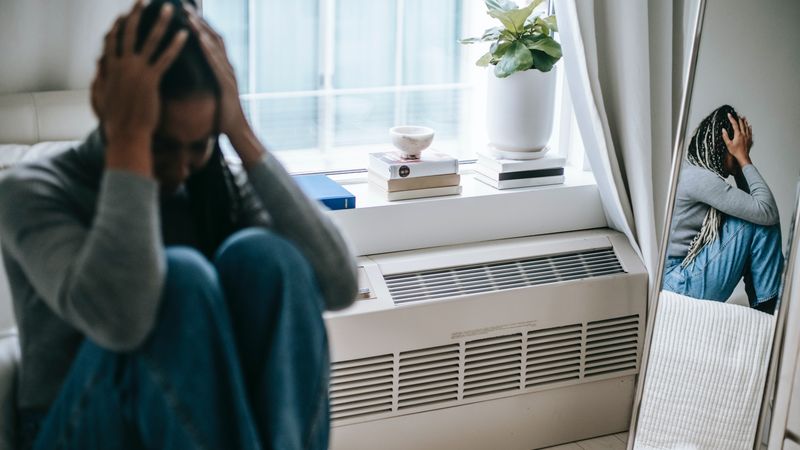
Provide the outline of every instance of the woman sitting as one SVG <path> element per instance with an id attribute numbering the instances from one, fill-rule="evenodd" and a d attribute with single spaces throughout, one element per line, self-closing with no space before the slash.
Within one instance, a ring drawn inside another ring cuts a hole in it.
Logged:
<path id="1" fill-rule="evenodd" d="M 724 105 L 705 118 L 697 128 L 689 144 L 687 160 L 683 165 L 678 184 L 663 281 L 664 289 L 699 299 L 726 301 L 742 278 L 752 307 L 771 314 L 776 305 L 782 273 L 783 260 L 778 210 L 771 191 L 750 159 L 749 154 L 752 144 L 752 129 L 746 118 L 740 117 L 732 107 Z M 726 183 L 729 175 L 734 176 L 738 188 Z"/>
<path id="2" fill-rule="evenodd" d="M 22 366 L 18 395 L 23 448 L 106 449 L 110 448 L 193 449 L 328 448 L 328 351 L 322 311 L 349 306 L 356 292 L 355 264 L 342 238 L 314 201 L 307 199 L 272 154 L 262 146 L 243 114 L 234 74 L 219 36 L 189 7 L 176 0 L 154 0 L 145 7 L 141 1 L 115 23 L 105 39 L 105 47 L 92 88 L 92 105 L 101 125 L 81 145 L 54 158 L 15 168 L 0 184 L 0 235 L 21 336 Z M 223 157 L 217 140 L 226 134 L 241 159 L 245 171 L 234 171 Z"/>

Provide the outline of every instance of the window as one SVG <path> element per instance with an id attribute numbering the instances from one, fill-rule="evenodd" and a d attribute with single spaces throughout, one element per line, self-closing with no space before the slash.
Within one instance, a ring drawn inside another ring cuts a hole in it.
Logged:
<path id="1" fill-rule="evenodd" d="M 236 70 L 245 111 L 259 136 L 292 172 L 326 172 L 366 168 L 368 152 L 390 149 L 388 128 L 401 124 L 427 125 L 437 130 L 434 147 L 463 159 L 473 159 L 475 151 L 485 143 L 484 112 L 486 74 L 473 64 L 486 48 L 478 46 L 461 46 L 458 38 L 481 33 L 492 20 L 486 16 L 483 2 L 475 0 L 295 0 L 290 2 L 271 0 L 202 0 L 204 17 L 224 36 L 229 55 Z M 556 127 L 554 139 L 561 135 Z"/>

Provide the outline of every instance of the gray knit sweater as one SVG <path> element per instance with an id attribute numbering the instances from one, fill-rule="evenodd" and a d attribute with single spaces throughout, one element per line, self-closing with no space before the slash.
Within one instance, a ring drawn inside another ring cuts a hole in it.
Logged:
<path id="1" fill-rule="evenodd" d="M 18 406 L 28 409 L 45 409 L 54 400 L 84 337 L 109 350 L 121 352 L 132 350 L 141 344 L 155 324 L 166 269 L 162 229 L 186 224 L 186 219 L 162 223 L 158 185 L 156 181 L 123 171 L 104 170 L 104 146 L 99 132 L 95 131 L 79 146 L 53 158 L 14 168 L 0 180 L 0 240 L 20 331 L 22 359 Z M 272 229 L 297 245 L 312 265 L 328 309 L 346 308 L 353 300 L 356 290 L 355 263 L 343 239 L 316 203 L 305 196 L 275 158 L 267 153 L 259 164 L 247 171 L 249 186 L 270 219 Z"/>
<path id="2" fill-rule="evenodd" d="M 742 170 L 742 176 L 736 179 L 738 188 L 729 184 L 713 172 L 685 162 L 682 166 L 677 188 L 676 197 L 667 253 L 669 257 L 686 257 L 691 241 L 700 230 L 706 214 L 711 206 L 726 215 L 736 217 L 760 225 L 773 225 L 779 222 L 778 208 L 769 188 L 754 165 L 747 165 Z"/>

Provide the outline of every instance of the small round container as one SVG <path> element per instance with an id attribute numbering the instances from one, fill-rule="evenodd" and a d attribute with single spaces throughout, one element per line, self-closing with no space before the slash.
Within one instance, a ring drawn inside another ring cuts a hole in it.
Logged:
<path id="1" fill-rule="evenodd" d="M 421 152 L 430 146 L 435 134 L 434 130 L 428 127 L 418 126 L 398 126 L 390 129 L 389 133 L 392 139 L 393 145 L 403 153 L 405 157 L 414 158 L 419 158 Z"/>

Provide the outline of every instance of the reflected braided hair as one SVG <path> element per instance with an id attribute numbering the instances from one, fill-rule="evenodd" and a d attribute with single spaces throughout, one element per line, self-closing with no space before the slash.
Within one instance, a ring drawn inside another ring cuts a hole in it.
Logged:
<path id="1" fill-rule="evenodd" d="M 724 158 L 728 151 L 722 136 L 722 130 L 726 129 L 729 136 L 733 137 L 733 128 L 727 117 L 729 113 L 738 121 L 738 115 L 731 105 L 723 105 L 714 111 L 702 121 L 695 131 L 689 145 L 687 157 L 687 161 L 691 164 L 713 172 L 724 180 L 728 177 L 724 167 Z M 715 241 L 718 237 L 724 215 L 714 208 L 709 208 L 699 232 L 691 241 L 687 255 L 682 263 L 683 268 L 688 266 L 696 257 L 705 246 Z"/>

